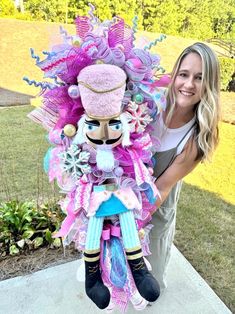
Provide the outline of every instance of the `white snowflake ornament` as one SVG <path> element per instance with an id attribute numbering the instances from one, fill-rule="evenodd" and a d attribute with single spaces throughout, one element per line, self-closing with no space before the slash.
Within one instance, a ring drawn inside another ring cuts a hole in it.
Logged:
<path id="1" fill-rule="evenodd" d="M 132 101 L 130 101 L 126 108 L 125 114 L 127 118 L 130 127 L 130 131 L 133 132 L 140 133 L 144 131 L 146 127 L 152 120 L 148 112 L 148 108 L 146 103 L 139 105 L 136 103 Z"/>
<path id="2" fill-rule="evenodd" d="M 62 163 L 62 169 L 63 171 L 71 174 L 74 179 L 79 179 L 83 174 L 87 174 L 91 172 L 91 168 L 89 164 L 88 163 L 90 157 L 90 153 L 87 151 L 83 151 L 76 145 L 72 144 L 68 149 L 68 150 L 60 154 L 60 156 Z"/>

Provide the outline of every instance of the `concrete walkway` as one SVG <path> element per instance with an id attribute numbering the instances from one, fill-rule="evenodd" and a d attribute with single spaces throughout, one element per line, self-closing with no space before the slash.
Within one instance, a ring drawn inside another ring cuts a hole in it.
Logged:
<path id="1" fill-rule="evenodd" d="M 0 313 L 3 314 L 94 314 L 102 313 L 88 298 L 84 291 L 84 283 L 78 283 L 76 280 L 76 271 L 80 261 L 76 261 L 54 267 L 26 276 L 18 277 L 8 280 L 0 282 Z M 146 308 L 142 313 L 177 314 L 229 314 L 231 312 L 189 263 L 177 249 L 173 246 L 173 252 L 168 271 L 168 288 L 154 304 Z M 137 313 L 130 304 L 127 314 Z M 118 313 L 117 310 L 112 313 Z"/>

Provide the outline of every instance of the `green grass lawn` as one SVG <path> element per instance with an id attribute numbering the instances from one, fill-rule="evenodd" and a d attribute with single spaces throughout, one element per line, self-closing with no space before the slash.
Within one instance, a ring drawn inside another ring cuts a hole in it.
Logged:
<path id="1" fill-rule="evenodd" d="M 212 163 L 201 164 L 190 174 L 185 178 L 181 196 L 178 207 L 177 222 L 177 229 L 175 241 L 176 245 L 184 255 L 226 304 L 233 310 L 235 310 L 235 303 L 234 280 L 235 276 L 234 265 L 234 245 L 235 197 L 234 193 L 235 183 L 235 147 L 234 143 L 235 133 L 235 126 L 227 123 L 221 123 L 220 126 L 221 141 L 214 155 Z"/>
<path id="2" fill-rule="evenodd" d="M 175 243 L 185 256 L 202 276 L 221 298 L 231 309 L 235 309 L 234 301 L 235 299 L 233 279 L 235 278 L 233 263 L 234 227 L 233 222 L 235 217 L 234 182 L 234 148 L 235 126 L 231 124 L 221 123 L 220 127 L 221 139 L 219 146 L 214 156 L 212 164 L 200 164 L 185 180 L 178 208 L 178 217 Z M 0 109 L 0 134 L 1 138 L 0 145 L 0 179 L 1 183 L 0 200 L 16 198 L 23 200 L 34 199 L 45 202 L 52 198 L 59 197 L 48 183 L 46 175 L 42 172 L 42 163 L 43 157 L 49 145 L 45 138 L 46 132 L 39 126 L 25 116 L 33 109 L 29 106 Z"/>
<path id="3" fill-rule="evenodd" d="M 43 157 L 49 145 L 46 140 L 46 131 L 42 130 L 42 128 L 27 118 L 27 114 L 32 110 L 32 106 L 25 106 L 23 107 L 13 107 L 4 109 L 0 109 L 0 132 L 1 136 L 0 147 L 0 179 L 1 183 L 0 190 L 0 199 L 9 199 L 16 198 L 22 200 L 31 199 L 35 199 L 39 201 L 44 200 L 45 201 L 53 195 L 53 188 L 48 184 L 48 180 L 42 169 L 43 167 Z"/>

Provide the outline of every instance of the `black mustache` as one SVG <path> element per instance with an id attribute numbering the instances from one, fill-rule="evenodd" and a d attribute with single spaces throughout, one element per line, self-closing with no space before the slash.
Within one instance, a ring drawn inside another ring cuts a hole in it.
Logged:
<path id="1" fill-rule="evenodd" d="M 115 143 L 122 137 L 122 133 L 118 138 L 114 139 L 106 140 L 106 141 L 95 139 L 90 138 L 88 135 L 86 135 L 88 139 L 88 140 L 97 145 L 101 145 L 105 143 L 105 144 L 110 145 Z"/>
<path id="2" fill-rule="evenodd" d="M 118 138 L 114 139 L 106 140 L 106 142 L 104 143 L 111 145 L 109 144 L 113 144 L 119 140 L 120 140 L 121 136 L 122 138 L 122 133 Z"/>
<path id="3" fill-rule="evenodd" d="M 85 136 L 89 139 L 88 140 L 95 144 L 100 145 L 102 145 L 104 142 L 101 140 L 96 140 L 91 138 L 87 135 Z"/>

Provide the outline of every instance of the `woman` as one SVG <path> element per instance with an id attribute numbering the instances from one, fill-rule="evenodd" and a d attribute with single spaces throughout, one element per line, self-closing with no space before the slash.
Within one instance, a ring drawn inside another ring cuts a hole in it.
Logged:
<path id="1" fill-rule="evenodd" d="M 197 43 L 185 49 L 178 58 L 172 72 L 172 81 L 169 87 L 167 98 L 167 107 L 166 111 L 162 113 L 156 123 L 155 132 L 158 137 L 160 133 L 161 146 L 159 150 L 154 156 L 156 163 L 155 171 L 156 185 L 160 192 L 162 199 L 157 201 L 157 207 L 159 207 L 153 218 L 153 222 L 154 226 L 151 237 L 151 247 L 152 255 L 150 259 L 154 269 L 153 269 L 162 289 L 166 288 L 165 275 L 175 231 L 176 213 L 177 204 L 181 187 L 181 179 L 193 170 L 200 161 L 208 160 L 218 143 L 218 123 L 220 115 L 219 104 L 219 67 L 218 60 L 213 51 L 206 45 L 202 43 Z"/>

